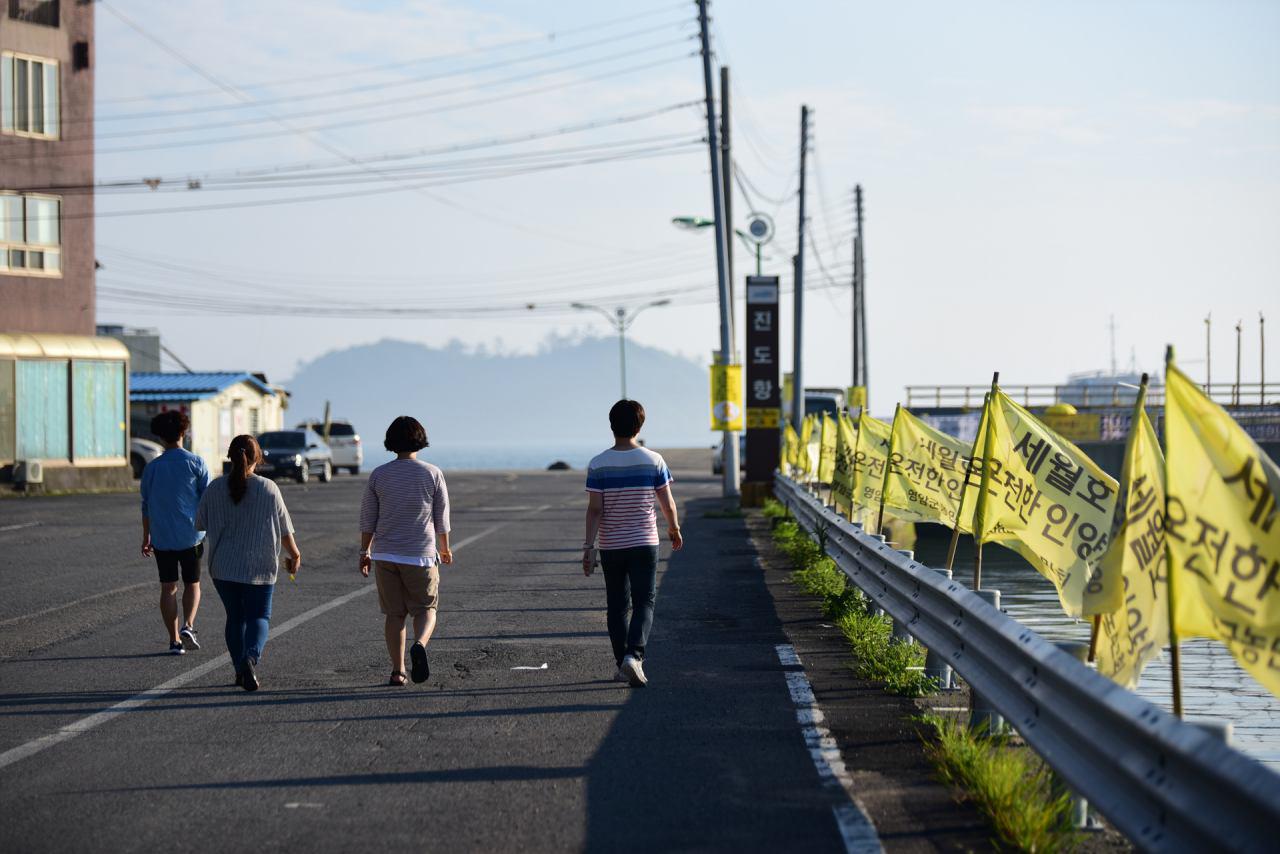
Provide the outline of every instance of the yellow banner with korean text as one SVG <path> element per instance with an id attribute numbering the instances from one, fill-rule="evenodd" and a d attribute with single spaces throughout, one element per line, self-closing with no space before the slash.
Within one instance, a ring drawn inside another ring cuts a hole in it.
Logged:
<path id="1" fill-rule="evenodd" d="M 802 422 L 801 440 L 802 448 L 802 469 L 807 479 L 812 480 L 817 475 L 819 459 L 820 428 L 815 415 L 806 415 Z"/>
<path id="2" fill-rule="evenodd" d="M 966 468 L 971 448 L 970 444 L 943 433 L 920 419 L 908 410 L 900 407 L 892 425 L 892 451 L 888 459 L 884 484 L 884 504 L 899 518 L 915 521 L 938 522 L 951 527 L 955 526 L 963 489 Z"/>
<path id="3" fill-rule="evenodd" d="M 835 457 L 837 442 L 838 426 L 836 421 L 824 412 L 821 416 L 821 423 L 819 445 L 819 456 L 817 480 L 821 483 L 828 484 L 832 483 L 834 472 Z"/>
<path id="4" fill-rule="evenodd" d="M 1175 635 L 1215 638 L 1225 644 L 1239 663 L 1272 693 L 1280 697 L 1280 509 L 1276 508 L 1280 487 L 1280 469 L 1230 416 L 1172 363 L 1166 368 L 1165 438 L 1166 448 L 1166 498 L 1165 529 L 1170 564 L 1169 595 L 1173 601 Z"/>
<path id="5" fill-rule="evenodd" d="M 782 460 L 785 465 L 784 472 L 790 476 L 795 476 L 799 468 L 799 456 L 800 442 L 799 437 L 791 423 L 786 421 L 784 428 Z"/>
<path id="6" fill-rule="evenodd" d="M 1123 601 L 1122 585 L 1117 575 L 1104 576 L 1101 564 L 1109 542 L 1119 484 L 1073 444 L 1064 439 L 998 389 L 994 389 L 988 398 L 983 436 L 975 443 L 974 458 L 985 457 L 975 511 L 975 527 L 980 542 L 997 542 L 1017 551 L 1054 584 L 1066 614 L 1075 618 L 1118 611 Z"/>
<path id="7" fill-rule="evenodd" d="M 744 429 L 744 407 L 742 375 L 742 365 L 719 365 L 712 365 L 710 370 L 711 384 L 711 430 L 716 431 L 740 431 Z"/>
<path id="8" fill-rule="evenodd" d="M 891 434 L 891 424 L 871 417 L 863 410 L 859 415 L 853 459 L 853 488 L 852 495 L 854 504 L 873 511 L 878 510 Z"/>
<path id="9" fill-rule="evenodd" d="M 1100 617 L 1095 661 L 1099 672 L 1130 688 L 1135 687 L 1146 664 L 1158 655 L 1169 641 L 1166 562 L 1164 529 L 1165 463 L 1154 428 L 1140 402 L 1137 407 L 1126 448 L 1110 544 L 1103 560 L 1104 574 L 1121 578 L 1124 595 L 1124 607 Z"/>
<path id="10" fill-rule="evenodd" d="M 832 478 L 832 490 L 833 502 L 839 511 L 845 512 L 846 518 L 851 518 L 853 487 L 853 459 L 856 437 L 854 425 L 847 415 L 842 413 L 837 416 L 837 436 L 835 457 Z"/>

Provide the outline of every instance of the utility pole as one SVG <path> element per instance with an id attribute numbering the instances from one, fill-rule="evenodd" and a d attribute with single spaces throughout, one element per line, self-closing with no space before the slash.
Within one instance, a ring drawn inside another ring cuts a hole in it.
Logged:
<path id="1" fill-rule="evenodd" d="M 733 162 L 731 150 L 730 85 L 729 67 L 720 66 L 720 89 L 721 105 L 720 118 L 721 140 L 722 190 L 724 209 L 726 253 L 728 286 L 730 341 L 736 348 L 736 282 L 734 270 L 734 248 L 733 231 L 734 225 L 732 198 Z"/>
<path id="2" fill-rule="evenodd" d="M 862 189 L 860 185 L 855 185 L 855 218 L 856 222 L 855 243 L 855 272 L 857 280 L 857 291 L 861 370 L 860 385 L 867 387 L 866 398 L 869 404 L 869 371 L 867 351 L 867 338 L 865 290 L 864 245 L 864 223 Z"/>
<path id="3" fill-rule="evenodd" d="M 1260 366 L 1260 380 L 1259 403 L 1264 406 L 1266 402 L 1265 367 L 1265 319 L 1261 311 L 1259 314 Z"/>
<path id="4" fill-rule="evenodd" d="M 728 228 L 724 217 L 720 154 L 718 149 L 707 13 L 707 0 L 698 0 L 701 51 L 704 82 L 705 102 L 711 175 L 720 312 L 720 363 L 730 365 L 733 354 L 731 335 L 731 306 L 728 286 L 727 251 Z M 726 430 L 723 434 L 724 481 L 722 494 L 725 498 L 736 497 L 739 493 L 739 451 L 736 431 Z"/>
<path id="5" fill-rule="evenodd" d="M 859 289 L 857 266 L 858 250 L 856 232 L 851 243 L 852 248 L 851 289 L 852 352 L 852 372 L 851 387 L 861 386 L 860 318 Z M 855 187 L 855 218 L 857 207 L 857 191 Z M 846 405 L 851 406 L 852 402 L 847 400 Z"/>
<path id="6" fill-rule="evenodd" d="M 1241 363 L 1242 341 L 1242 320 L 1238 320 L 1236 327 L 1237 338 L 1236 357 L 1236 367 L 1235 382 L 1232 397 L 1233 405 L 1240 405 L 1241 401 Z"/>
<path id="7" fill-rule="evenodd" d="M 806 172 L 808 137 L 808 106 L 801 105 L 801 122 L 798 213 L 798 247 L 794 263 L 794 295 L 793 310 L 794 314 L 793 357 L 793 382 L 792 419 L 794 428 L 799 434 L 804 417 L 803 349 L 804 250 L 806 219 L 805 205 L 806 197 Z"/>
<path id="8" fill-rule="evenodd" d="M 1211 388 L 1211 312 L 1204 320 L 1206 331 L 1206 376 L 1205 389 L 1206 395 L 1212 397 Z"/>

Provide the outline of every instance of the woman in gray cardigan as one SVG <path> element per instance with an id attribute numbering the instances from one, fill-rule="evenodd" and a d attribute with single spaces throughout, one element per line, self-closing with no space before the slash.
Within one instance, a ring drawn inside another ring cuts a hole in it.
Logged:
<path id="1" fill-rule="evenodd" d="M 277 579 L 281 547 L 287 552 L 286 568 L 292 577 L 299 569 L 301 556 L 296 543 L 292 523 L 277 484 L 252 473 L 262 459 L 261 449 L 252 435 L 238 435 L 230 443 L 231 473 L 212 482 L 202 497 L 196 515 L 197 528 L 207 532 L 209 570 L 226 612 L 225 641 L 236 672 L 235 684 L 250 692 L 260 687 L 256 669 L 267 639 L 274 586 Z"/>

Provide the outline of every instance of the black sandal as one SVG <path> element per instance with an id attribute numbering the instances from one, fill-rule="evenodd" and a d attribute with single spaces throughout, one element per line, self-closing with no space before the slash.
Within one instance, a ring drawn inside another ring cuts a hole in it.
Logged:
<path id="1" fill-rule="evenodd" d="M 430 672 L 429 664 L 425 648 L 421 643 L 415 642 L 410 649 L 410 655 L 412 663 L 411 671 L 413 682 L 418 683 L 424 682 L 429 678 Z"/>
<path id="2" fill-rule="evenodd" d="M 407 680 L 406 673 L 402 671 L 392 671 L 388 685 L 397 687 L 406 685 Z"/>

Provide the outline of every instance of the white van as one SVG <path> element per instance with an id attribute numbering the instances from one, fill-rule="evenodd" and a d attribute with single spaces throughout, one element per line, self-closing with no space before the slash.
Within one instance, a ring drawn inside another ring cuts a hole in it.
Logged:
<path id="1" fill-rule="evenodd" d="M 349 422 L 340 420 L 332 420 L 330 424 L 328 444 L 332 454 L 332 464 L 335 471 L 347 470 L 353 475 L 358 474 L 363 463 L 363 451 L 361 438 Z M 299 423 L 298 429 L 310 429 L 323 436 L 325 426 L 321 420 Z"/>

